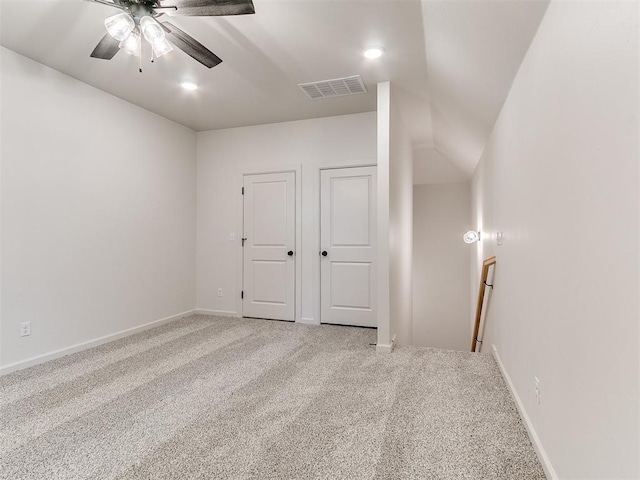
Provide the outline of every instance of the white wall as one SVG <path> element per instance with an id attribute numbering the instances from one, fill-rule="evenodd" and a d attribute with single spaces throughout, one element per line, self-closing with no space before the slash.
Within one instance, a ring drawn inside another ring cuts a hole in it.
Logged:
<path id="1" fill-rule="evenodd" d="M 301 186 L 301 247 L 296 256 L 301 268 L 301 297 L 296 304 L 296 319 L 308 323 L 319 323 L 319 289 L 319 224 L 320 168 L 376 164 L 376 114 L 372 112 L 361 114 L 203 132 L 198 132 L 197 211 L 198 230 L 197 243 L 198 308 L 233 315 L 240 315 L 241 264 L 242 202 L 241 190 L 243 174 L 298 170 L 297 186 Z M 217 288 L 223 288 L 223 297 L 217 297 Z M 230 241 L 230 232 L 235 233 L 235 241 Z"/>
<path id="2" fill-rule="evenodd" d="M 2 307 L 0 364 L 5 366 L 193 309 L 195 304 L 195 132 L 132 105 L 6 49 L 1 48 L 1 65 L 2 247 Z M 20 322 L 31 321 L 31 336 L 19 337 Z"/>
<path id="3" fill-rule="evenodd" d="M 389 186 L 389 251 L 390 273 L 390 314 L 392 329 L 397 336 L 397 344 L 411 344 L 412 303 L 413 231 L 413 149 L 406 125 L 400 112 L 396 98 L 395 91 L 392 84 L 391 93 L 390 139 Z"/>
<path id="4" fill-rule="evenodd" d="M 425 145 L 415 146 L 413 151 L 414 167 L 414 172 L 413 177 L 414 185 L 433 184 L 441 184 L 470 183 L 471 175 L 466 173 L 450 161 L 433 146 Z"/>
<path id="5" fill-rule="evenodd" d="M 471 248 L 462 241 L 462 236 L 470 227 L 470 183 L 453 183 L 448 184 L 414 185 L 413 212 L 413 312 L 411 344 L 439 348 L 468 351 L 471 343 L 470 312 L 469 299 L 470 295 L 469 265 Z"/>
<path id="6" fill-rule="evenodd" d="M 380 350 L 386 351 L 394 340 L 399 344 L 409 344 L 411 340 L 412 296 L 412 237 L 413 199 L 413 168 L 412 145 L 396 100 L 397 95 L 391 82 L 378 83 L 378 140 L 378 295 L 379 317 L 378 345 Z"/>
<path id="7" fill-rule="evenodd" d="M 521 67 L 474 176 L 473 189 L 475 221 L 486 237 L 476 248 L 472 281 L 476 292 L 481 259 L 496 254 L 495 287 L 488 313 L 484 352 L 494 344 L 552 468 L 560 479 L 639 479 L 639 409 L 639 149 L 638 2 L 552 2 Z M 540 380 L 541 400 L 537 405 L 534 389 L 534 375 Z M 496 247 L 495 232 L 504 231 L 504 246 Z"/>

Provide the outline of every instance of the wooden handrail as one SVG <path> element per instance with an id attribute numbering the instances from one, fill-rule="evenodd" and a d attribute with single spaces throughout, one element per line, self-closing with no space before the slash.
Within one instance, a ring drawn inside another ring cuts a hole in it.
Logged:
<path id="1" fill-rule="evenodd" d="M 489 269 L 492 266 L 496 264 L 496 257 L 494 256 L 484 260 L 481 275 L 476 312 L 474 330 L 472 339 L 471 352 L 475 352 L 478 341 L 477 335 L 478 336 L 481 319 L 486 286 L 488 285 L 486 282 L 488 277 Z"/>

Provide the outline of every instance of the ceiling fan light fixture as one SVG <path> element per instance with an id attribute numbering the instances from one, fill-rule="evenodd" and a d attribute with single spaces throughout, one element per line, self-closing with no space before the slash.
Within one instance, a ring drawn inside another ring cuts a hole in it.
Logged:
<path id="1" fill-rule="evenodd" d="M 153 43 L 152 42 L 152 47 L 155 57 L 158 58 L 173 50 L 173 47 L 169 41 L 164 38 Z"/>
<path id="2" fill-rule="evenodd" d="M 376 59 L 380 57 L 384 54 L 384 48 L 377 46 L 372 46 L 365 49 L 364 49 L 362 53 L 365 58 L 370 59 Z"/>
<path id="3" fill-rule="evenodd" d="M 126 39 L 121 42 L 119 46 L 122 50 L 131 55 L 138 57 L 140 56 L 140 34 L 134 30 L 130 34 Z"/>
<path id="4" fill-rule="evenodd" d="M 140 19 L 140 27 L 145 38 L 150 44 L 154 45 L 157 43 L 162 43 L 165 39 L 165 33 L 163 29 L 159 24 L 159 23 L 149 16 L 145 16 Z"/>
<path id="5" fill-rule="evenodd" d="M 129 14 L 123 12 L 110 17 L 105 20 L 105 27 L 108 33 L 115 39 L 121 41 L 125 40 L 135 28 L 135 23 L 133 19 Z"/>
<path id="6" fill-rule="evenodd" d="M 121 12 L 106 19 L 104 23 L 108 33 L 104 34 L 91 53 L 89 57 L 104 60 L 111 60 L 121 49 L 142 59 L 143 50 L 150 54 L 150 62 L 153 63 L 154 59 L 176 49 L 180 50 L 205 67 L 210 69 L 223 62 L 220 58 L 186 32 L 160 17 L 165 14 L 204 17 L 255 14 L 252 0 L 175 0 L 176 5 L 164 6 L 165 0 L 88 0 L 88 1 L 118 8 Z M 137 70 L 142 74 L 142 60 Z M 147 41 L 153 50 L 143 46 Z M 129 38 L 133 31 L 137 34 Z"/>

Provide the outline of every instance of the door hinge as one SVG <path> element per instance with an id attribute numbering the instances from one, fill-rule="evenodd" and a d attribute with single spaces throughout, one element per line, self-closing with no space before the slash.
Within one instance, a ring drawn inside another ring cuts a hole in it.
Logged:
<path id="1" fill-rule="evenodd" d="M 248 239 L 245 237 L 241 239 L 242 241 L 242 247 L 246 246 L 245 245 L 245 241 Z"/>
<path id="2" fill-rule="evenodd" d="M 245 298 L 244 297 L 244 293 L 245 292 L 241 291 L 241 299 Z"/>
<path id="3" fill-rule="evenodd" d="M 241 191 L 242 195 L 244 195 L 245 191 L 244 187 L 242 187 Z"/>

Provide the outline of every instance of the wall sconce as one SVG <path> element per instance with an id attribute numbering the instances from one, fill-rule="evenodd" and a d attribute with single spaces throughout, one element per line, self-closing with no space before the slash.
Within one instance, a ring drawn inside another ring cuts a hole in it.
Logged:
<path id="1" fill-rule="evenodd" d="M 471 244 L 475 242 L 480 241 L 480 232 L 473 231 L 469 230 L 471 231 L 467 231 L 463 236 L 463 239 L 466 244 Z"/>

